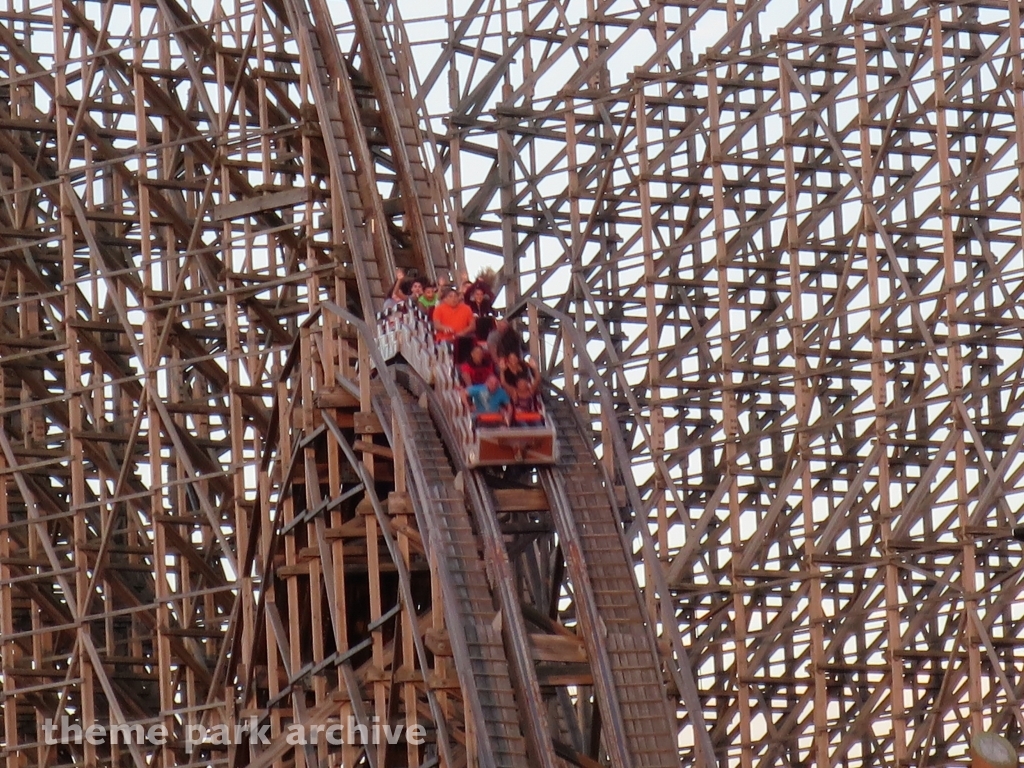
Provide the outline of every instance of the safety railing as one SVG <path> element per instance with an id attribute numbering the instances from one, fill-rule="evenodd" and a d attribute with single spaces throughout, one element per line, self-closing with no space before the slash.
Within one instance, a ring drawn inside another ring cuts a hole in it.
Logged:
<path id="1" fill-rule="evenodd" d="M 385 359 L 390 360 L 399 355 L 434 389 L 444 414 L 463 450 L 464 458 L 469 466 L 477 462 L 477 444 L 472 415 L 456 371 L 452 343 L 435 341 L 433 325 L 427 314 L 409 300 L 378 313 L 378 345 Z"/>

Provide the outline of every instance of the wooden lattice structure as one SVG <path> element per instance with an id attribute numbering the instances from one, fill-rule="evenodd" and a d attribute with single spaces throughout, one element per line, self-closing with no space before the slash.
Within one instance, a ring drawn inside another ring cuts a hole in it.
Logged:
<path id="1" fill-rule="evenodd" d="M 1012 536 L 1023 497 L 1024 67 L 1019 3 L 537 2 L 394 3 L 365 1 L 0 0 L 0 708 L 2 756 L 9 768 L 39 765 L 519 765 L 966 766 L 971 736 L 992 729 L 1018 745 L 1022 732 L 1021 545 Z M 379 357 L 374 322 L 398 266 L 434 277 L 484 265 L 499 269 L 503 304 L 521 325 L 548 381 L 565 452 L 561 470 L 467 471 L 423 382 Z M 295 746 L 284 739 L 290 725 L 422 726 L 425 744 Z M 125 744 L 46 738 L 63 717 L 69 724 L 161 728 L 167 736 Z M 679 754 L 664 762 L 664 734 L 637 702 L 664 700 L 674 709 Z M 266 728 L 270 743 L 191 737 L 242 724 Z M 634 565 L 641 591 L 619 577 Z"/>

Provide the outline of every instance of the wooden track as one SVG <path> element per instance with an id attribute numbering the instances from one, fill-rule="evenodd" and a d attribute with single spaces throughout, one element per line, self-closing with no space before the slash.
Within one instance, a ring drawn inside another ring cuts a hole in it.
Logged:
<path id="1" fill-rule="evenodd" d="M 541 467 L 539 471 L 568 568 L 581 637 L 587 649 L 594 688 L 600 709 L 605 750 L 613 766 L 678 766 L 674 717 L 670 710 L 646 610 L 639 597 L 629 557 L 600 469 L 594 464 L 592 451 L 564 402 L 554 404 L 551 414 L 558 428 L 563 458 L 555 468 Z M 496 601 L 502 608 L 503 628 L 522 711 L 523 731 L 531 735 L 531 742 L 550 753 L 552 737 L 539 728 L 530 708 L 542 707 L 532 662 L 524 665 L 516 652 L 528 644 L 508 555 L 495 500 L 485 470 L 463 470 L 462 474 L 476 526 L 481 533 L 484 555 Z M 445 413 L 419 384 L 432 407 L 436 428 L 445 436 L 449 453 L 458 458 L 460 448 L 445 423 Z"/>
<path id="2" fill-rule="evenodd" d="M 499 626 L 499 617 L 493 602 L 480 550 L 462 492 L 455 488 L 455 479 L 440 439 L 427 411 L 419 406 L 410 394 L 403 393 L 400 407 L 404 409 L 411 431 L 404 439 L 412 470 L 411 478 L 422 533 L 428 542 L 427 553 L 440 572 L 448 631 L 455 651 L 455 664 L 479 744 L 478 749 L 481 765 L 497 768 L 523 768 L 527 765 L 526 744 L 520 726 L 520 718 Z M 390 423 L 392 406 L 382 389 L 378 387 L 374 402 L 383 423 Z"/>
<path id="3" fill-rule="evenodd" d="M 540 473 L 566 557 L 567 569 L 574 588 L 581 633 L 595 670 L 595 686 L 609 732 L 607 742 L 613 765 L 666 768 L 679 765 L 674 713 L 669 710 L 661 666 L 654 647 L 651 620 L 639 596 L 632 565 L 609 490 L 593 457 L 591 445 L 585 441 L 574 416 L 565 401 L 550 402 L 548 412 L 556 425 L 560 443 L 560 462 L 556 468 L 541 468 Z"/>

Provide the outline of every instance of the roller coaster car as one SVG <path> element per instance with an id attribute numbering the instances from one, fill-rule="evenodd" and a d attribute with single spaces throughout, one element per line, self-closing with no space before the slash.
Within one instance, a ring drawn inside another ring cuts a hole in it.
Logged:
<path id="1" fill-rule="evenodd" d="M 551 464 L 557 462 L 557 444 L 555 428 L 542 408 L 537 412 L 516 412 L 510 420 L 499 414 L 473 415 L 465 401 L 464 391 L 454 367 L 450 345 L 435 343 L 432 323 L 418 308 L 406 305 L 381 312 L 378 316 L 378 347 L 385 360 L 390 361 L 401 358 L 433 388 L 451 429 L 462 449 L 464 462 L 469 467 L 517 464 Z"/>
<path id="2" fill-rule="evenodd" d="M 555 431 L 545 418 L 543 412 L 516 413 L 510 425 L 501 414 L 483 414 L 476 417 L 474 428 L 475 443 L 468 446 L 466 460 L 469 467 L 517 464 L 548 464 L 557 461 Z"/>

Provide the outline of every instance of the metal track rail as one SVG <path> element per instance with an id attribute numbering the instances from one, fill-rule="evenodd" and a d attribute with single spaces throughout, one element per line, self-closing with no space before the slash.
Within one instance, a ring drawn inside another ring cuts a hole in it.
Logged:
<path id="1" fill-rule="evenodd" d="M 565 554 L 567 568 L 573 585 L 578 619 L 594 675 L 595 689 L 605 733 L 604 743 L 616 768 L 679 768 L 677 731 L 649 627 L 649 619 L 635 583 L 633 569 L 614 506 L 589 442 L 583 435 L 570 407 L 565 401 L 549 402 L 548 415 L 554 420 L 560 443 L 560 461 L 556 468 L 543 468 L 540 472 Z"/>
<path id="2" fill-rule="evenodd" d="M 455 479 L 441 441 L 428 413 L 408 393 L 402 392 L 402 406 L 408 421 L 409 434 L 404 435 L 404 445 L 411 469 L 409 473 L 417 515 L 429 556 L 436 565 L 442 586 L 445 619 L 454 654 L 454 662 L 464 697 L 467 723 L 475 721 L 479 766 L 490 768 L 524 768 L 529 764 L 510 672 L 489 585 L 462 492 L 455 489 Z M 379 382 L 374 389 L 374 407 L 387 433 L 391 431 L 392 403 Z"/>

